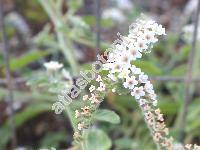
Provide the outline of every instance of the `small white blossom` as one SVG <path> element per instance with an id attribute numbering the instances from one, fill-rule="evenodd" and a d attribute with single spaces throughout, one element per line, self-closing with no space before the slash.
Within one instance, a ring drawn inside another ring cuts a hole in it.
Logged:
<path id="1" fill-rule="evenodd" d="M 91 95 L 93 95 L 88 99 L 90 100 L 92 104 L 95 104 L 100 102 L 95 95 L 95 94 L 92 93 Z"/>
<path id="2" fill-rule="evenodd" d="M 138 49 L 141 53 L 142 52 L 148 48 L 147 43 L 147 41 L 141 38 L 138 38 L 137 41 L 136 45 L 137 43 L 136 47 L 140 48 Z"/>
<path id="3" fill-rule="evenodd" d="M 95 90 L 95 86 L 93 85 L 91 85 L 89 89 L 90 92 L 93 92 Z"/>
<path id="4" fill-rule="evenodd" d="M 96 80 L 98 82 L 102 81 L 101 76 L 99 74 Z"/>
<path id="5" fill-rule="evenodd" d="M 128 77 L 128 76 L 130 72 L 130 70 L 126 69 L 124 69 L 119 73 L 118 78 L 122 78 L 120 79 L 124 78 Z"/>
<path id="6" fill-rule="evenodd" d="M 141 69 L 136 67 L 137 66 L 132 65 L 131 68 L 130 68 L 133 74 L 141 74 Z"/>
<path id="7" fill-rule="evenodd" d="M 135 78 L 135 76 L 131 76 L 131 77 L 128 76 L 127 75 L 126 80 L 123 84 L 125 88 L 133 89 L 135 86 L 136 84 L 137 86 L 138 82 Z"/>
<path id="8" fill-rule="evenodd" d="M 144 33 L 143 38 L 147 41 L 148 45 L 150 43 L 154 43 L 158 41 L 159 40 L 155 37 L 155 33 L 151 31 L 145 30 Z"/>
<path id="9" fill-rule="evenodd" d="M 153 86 L 150 82 L 149 80 L 147 83 L 146 81 L 144 88 L 147 93 L 152 94 L 154 93 Z"/>
<path id="10" fill-rule="evenodd" d="M 55 61 L 52 61 L 44 63 L 45 68 L 49 71 L 51 72 L 55 72 L 56 71 L 63 67 L 63 64 L 61 64 Z"/>
<path id="11" fill-rule="evenodd" d="M 141 58 L 142 56 L 142 55 L 138 50 L 139 48 L 131 44 L 128 46 L 128 47 L 130 55 L 131 56 L 129 56 L 131 60 L 136 60 L 137 58 Z"/>
<path id="12" fill-rule="evenodd" d="M 113 87 L 112 92 L 115 93 L 116 91 L 115 87 L 114 89 Z"/>
<path id="13" fill-rule="evenodd" d="M 79 118 L 81 114 L 78 110 L 75 110 L 75 118 Z"/>
<path id="14" fill-rule="evenodd" d="M 85 126 L 83 121 L 82 123 L 78 123 L 78 130 L 82 130 Z"/>
<path id="15" fill-rule="evenodd" d="M 143 73 L 139 75 L 139 81 L 142 83 L 146 83 L 148 80 L 148 76 Z"/>
<path id="16" fill-rule="evenodd" d="M 135 87 L 131 93 L 131 95 L 135 97 L 135 99 L 141 99 L 139 98 L 145 95 L 145 94 L 144 90 L 142 86 L 138 87 Z"/>
<path id="17" fill-rule="evenodd" d="M 120 52 L 119 61 L 121 64 L 127 64 L 125 65 L 130 64 L 130 56 L 128 52 L 129 51 L 123 51 L 121 54 Z"/>
<path id="18" fill-rule="evenodd" d="M 100 86 L 96 89 L 101 92 L 104 91 L 105 91 L 105 84 L 101 82 L 100 81 Z"/>
<path id="19" fill-rule="evenodd" d="M 116 76 L 111 73 L 107 75 L 112 81 L 116 81 L 117 80 Z"/>
<path id="20" fill-rule="evenodd" d="M 87 100 L 89 96 L 88 95 L 84 95 L 83 97 L 83 101 L 86 101 Z"/>
<path id="21" fill-rule="evenodd" d="M 144 99 L 140 99 L 139 102 L 140 106 L 144 105 L 145 103 L 146 105 L 146 100 Z"/>

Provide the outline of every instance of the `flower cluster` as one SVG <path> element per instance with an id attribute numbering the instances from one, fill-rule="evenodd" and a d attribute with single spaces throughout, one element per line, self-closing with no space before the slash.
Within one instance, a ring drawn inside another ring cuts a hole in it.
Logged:
<path id="1" fill-rule="evenodd" d="M 122 82 L 123 86 L 130 91 L 130 94 L 135 98 L 143 112 L 145 120 L 150 130 L 154 140 L 158 147 L 163 149 L 172 150 L 173 148 L 173 138 L 169 136 L 168 130 L 164 122 L 163 114 L 161 114 L 160 109 L 156 107 L 157 105 L 157 98 L 152 85 L 148 79 L 147 75 L 134 65 L 134 60 L 141 58 L 143 53 L 147 53 L 152 48 L 154 43 L 158 42 L 158 37 L 165 34 L 165 29 L 160 25 L 151 20 L 145 21 L 147 20 L 138 20 L 130 29 L 128 37 L 124 37 L 121 41 L 113 46 L 113 50 L 109 53 L 107 62 L 103 68 L 109 72 L 107 76 L 112 81 L 118 82 Z M 195 145 L 196 146 L 188 145 L 186 147 L 192 148 L 196 150 L 199 149 L 199 146 Z"/>
<path id="2" fill-rule="evenodd" d="M 92 115 L 98 107 L 102 100 L 105 94 L 106 88 L 106 86 L 103 81 L 101 76 L 99 74 L 96 78 L 96 87 L 95 85 L 91 85 L 89 88 L 89 90 L 90 94 L 86 95 L 83 96 L 82 99 L 84 102 L 84 106 L 79 110 L 75 110 L 75 117 L 78 121 L 77 126 L 77 130 L 74 134 L 74 138 L 77 140 L 80 139 L 81 135 L 81 134 L 83 130 L 84 129 L 88 128 L 92 122 L 91 118 L 92 116 Z"/>
<path id="3" fill-rule="evenodd" d="M 153 86 L 148 79 L 147 75 L 134 65 L 134 61 L 139 58 L 141 58 L 143 53 L 147 52 L 151 48 L 154 43 L 158 41 L 158 36 L 165 35 L 165 29 L 160 25 L 151 20 L 147 21 L 139 20 L 134 26 L 134 28 L 129 30 L 129 35 L 123 39 L 120 43 L 116 44 L 113 51 L 109 53 L 107 63 L 103 65 L 105 70 L 109 70 L 108 76 L 111 80 L 115 81 L 120 80 L 123 84 L 124 88 L 129 89 L 132 96 L 136 99 L 144 114 L 145 121 L 150 129 L 153 136 L 154 141 L 159 144 L 160 147 L 168 149 L 172 149 L 172 138 L 168 137 L 168 130 L 165 126 L 164 122 L 163 114 L 161 114 L 159 109 L 154 109 L 157 105 L 157 100 L 156 95 L 153 89 Z"/>
<path id="4" fill-rule="evenodd" d="M 103 70 L 107 70 L 108 74 L 103 81 L 100 75 L 96 78 L 97 84 L 98 82 L 98 87 L 93 85 L 89 88 L 90 94 L 83 96 L 83 100 L 87 102 L 85 106 L 79 110 L 75 110 L 75 116 L 81 120 L 84 118 L 89 118 L 94 111 L 98 106 L 101 101 L 99 99 L 103 98 L 106 88 L 110 88 L 110 83 L 122 83 L 123 88 L 127 90 L 136 100 L 142 111 L 144 115 L 145 120 L 149 129 L 158 148 L 168 150 L 173 150 L 173 138 L 169 136 L 169 132 L 164 122 L 164 118 L 159 108 L 157 108 L 157 98 L 153 88 L 153 86 L 149 80 L 147 75 L 134 65 L 134 60 L 141 58 L 143 53 L 147 53 L 152 48 L 154 43 L 158 42 L 158 37 L 165 34 L 165 30 L 162 26 L 151 20 L 139 20 L 131 26 L 128 37 L 123 37 L 119 42 L 114 44 L 112 50 L 108 53 L 107 58 L 107 62 L 103 66 Z M 74 134 L 75 138 L 79 137 L 79 132 L 88 127 L 91 122 L 87 121 L 91 119 L 84 119 L 85 120 L 79 122 L 77 127 L 79 131 Z M 187 145 L 182 149 L 189 150 L 199 150 L 200 147 L 196 145 Z M 115 92 L 117 87 L 111 87 L 112 91 Z M 109 81 L 107 85 L 105 82 L 104 81 Z"/>

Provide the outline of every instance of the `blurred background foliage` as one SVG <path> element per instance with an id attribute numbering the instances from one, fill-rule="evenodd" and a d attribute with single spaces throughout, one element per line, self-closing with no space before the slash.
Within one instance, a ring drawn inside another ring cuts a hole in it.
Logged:
<path id="1" fill-rule="evenodd" d="M 69 83 L 58 74 L 56 79 L 60 82 L 53 82 L 48 76 L 43 66 L 44 62 L 52 60 L 58 61 L 64 63 L 64 68 L 67 70 L 76 78 L 80 70 L 88 69 L 92 61 L 96 60 L 96 32 L 95 1 L 91 0 L 58 0 L 55 6 L 52 0 L 48 1 L 38 0 L 25 1 L 21 0 L 3 0 L 4 7 L 6 30 L 10 48 L 10 65 L 12 76 L 15 82 L 14 91 L 14 101 L 13 106 L 15 111 L 14 118 L 16 124 L 17 148 L 28 149 L 51 148 L 67 148 L 71 147 L 72 137 L 73 132 L 66 112 L 61 115 L 55 115 L 50 106 L 57 100 L 57 95 L 59 91 L 58 87 L 64 86 Z M 191 43 L 194 19 L 194 11 L 197 5 L 197 0 L 177 0 L 168 0 L 164 1 L 160 0 L 101 0 L 102 13 L 101 26 L 101 54 L 117 36 L 117 31 L 126 36 L 130 24 L 143 13 L 147 16 L 152 17 L 158 22 L 164 25 L 167 30 L 167 35 L 153 48 L 151 53 L 146 55 L 141 61 L 135 62 L 135 65 L 139 67 L 151 77 L 162 76 L 183 77 L 186 73 L 187 60 L 191 47 Z M 119 124 L 109 124 L 111 118 L 116 118 L 115 114 L 104 112 L 103 116 L 98 116 L 100 121 L 96 123 L 94 128 L 99 128 L 88 133 L 88 144 L 91 149 L 95 148 L 101 150 L 105 149 L 128 150 L 136 149 L 143 150 L 150 150 L 155 148 L 138 106 L 131 96 L 118 96 L 110 92 L 100 108 L 113 110 L 120 116 L 121 120 Z M 170 134 L 177 138 L 180 122 L 178 121 L 183 103 L 184 95 L 184 82 L 170 81 L 157 81 L 156 78 L 152 81 L 158 94 L 159 106 L 164 114 L 167 125 L 170 129 Z M 5 80 L 5 67 L 3 55 L 0 42 L 0 149 L 11 149 L 11 140 L 12 130 L 10 130 L 8 102 L 5 100 L 8 93 Z M 189 111 L 186 120 L 184 143 L 195 143 L 200 144 L 200 99 L 199 82 L 192 82 L 192 100 L 188 108 Z M 193 74 L 195 78 L 199 78 L 200 50 L 199 42 L 197 42 L 197 53 L 195 58 L 195 68 Z"/>

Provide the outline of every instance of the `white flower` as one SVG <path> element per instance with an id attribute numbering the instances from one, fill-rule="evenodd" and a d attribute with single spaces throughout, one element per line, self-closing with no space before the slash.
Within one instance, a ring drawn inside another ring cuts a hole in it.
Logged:
<path id="1" fill-rule="evenodd" d="M 95 94 L 92 93 L 91 95 L 93 95 L 88 99 L 90 100 L 92 104 L 97 103 L 99 103 L 100 102 L 95 95 Z"/>
<path id="2" fill-rule="evenodd" d="M 154 93 L 153 86 L 150 82 L 149 80 L 147 83 L 146 81 L 144 88 L 147 93 L 152 94 Z"/>
<path id="3" fill-rule="evenodd" d="M 145 103 L 146 105 L 146 100 L 144 99 L 140 99 L 139 102 L 140 106 L 144 105 Z"/>
<path id="4" fill-rule="evenodd" d="M 75 110 L 75 118 L 79 118 L 81 114 L 78 110 Z"/>
<path id="5" fill-rule="evenodd" d="M 111 74 L 106 75 L 113 81 L 116 81 L 117 80 L 116 76 L 110 73 Z"/>
<path id="6" fill-rule="evenodd" d="M 150 43 L 154 43 L 158 41 L 159 40 L 155 37 L 155 33 L 151 31 L 145 30 L 143 36 L 143 38 L 147 41 L 148 45 Z"/>
<path id="7" fill-rule="evenodd" d="M 122 64 L 118 62 L 116 63 L 117 62 L 113 63 L 111 67 L 112 67 L 110 72 L 113 73 L 117 72 L 121 72 L 123 68 L 123 64 Z"/>
<path id="8" fill-rule="evenodd" d="M 153 106 L 157 106 L 158 101 L 157 100 L 153 100 Z"/>
<path id="9" fill-rule="evenodd" d="M 78 130 L 82 130 L 85 126 L 83 121 L 82 123 L 78 123 Z"/>
<path id="10" fill-rule="evenodd" d="M 116 91 L 115 87 L 114 89 L 113 87 L 112 92 L 115 93 Z"/>
<path id="11" fill-rule="evenodd" d="M 150 99 L 155 101 L 156 99 L 156 95 L 153 91 L 153 93 L 149 94 Z"/>
<path id="12" fill-rule="evenodd" d="M 126 69 L 124 69 L 119 73 L 118 78 L 122 78 L 120 79 L 124 78 L 128 77 L 128 76 L 130 72 L 130 70 Z"/>
<path id="13" fill-rule="evenodd" d="M 84 95 L 83 97 L 83 101 L 86 101 L 87 100 L 89 96 L 88 95 Z"/>
<path id="14" fill-rule="evenodd" d="M 133 89 L 135 85 L 139 84 L 138 83 L 138 82 L 135 78 L 135 76 L 129 77 L 128 75 L 126 78 L 126 82 L 123 83 L 124 87 L 126 88 Z"/>
<path id="15" fill-rule="evenodd" d="M 192 146 L 192 144 L 189 144 L 185 145 L 186 148 L 190 150 Z"/>
<path id="16" fill-rule="evenodd" d="M 163 25 L 158 25 L 155 31 L 157 33 L 155 34 L 162 35 L 166 35 L 165 30 L 166 29 L 161 26 Z"/>
<path id="17" fill-rule="evenodd" d="M 118 58 L 120 63 L 123 64 L 130 64 L 130 56 L 128 52 L 129 51 L 123 51 L 122 53 L 121 51 L 119 58 Z"/>
<path id="18" fill-rule="evenodd" d="M 100 81 L 100 86 L 96 89 L 101 92 L 104 91 L 105 91 L 105 84 L 101 82 Z"/>
<path id="19" fill-rule="evenodd" d="M 152 118 L 153 116 L 154 115 L 150 112 L 146 112 L 145 114 L 145 118 L 148 120 Z"/>
<path id="20" fill-rule="evenodd" d="M 137 66 L 132 65 L 131 68 L 130 68 L 133 74 L 141 74 L 141 69 L 136 67 Z"/>
<path id="21" fill-rule="evenodd" d="M 114 63 L 106 63 L 104 64 L 103 65 L 103 70 L 110 70 L 112 68 L 113 64 Z"/>
<path id="22" fill-rule="evenodd" d="M 148 76 L 143 73 L 139 75 L 139 81 L 142 83 L 146 83 L 148 80 Z"/>
<path id="23" fill-rule="evenodd" d="M 147 41 L 141 38 L 138 38 L 137 40 L 136 47 L 140 48 L 138 50 L 141 52 L 145 51 L 146 49 L 147 51 L 148 46 L 147 45 Z"/>
<path id="24" fill-rule="evenodd" d="M 93 92 L 95 90 L 95 86 L 93 85 L 91 85 L 89 89 L 90 92 Z"/>
<path id="25" fill-rule="evenodd" d="M 131 93 L 131 95 L 135 97 L 135 99 L 141 99 L 139 98 L 145 95 L 145 93 L 142 86 L 138 87 L 135 87 Z"/>
<path id="26" fill-rule="evenodd" d="M 56 71 L 63 67 L 63 64 L 61 64 L 55 61 L 52 61 L 44 63 L 45 68 L 49 71 L 51 72 L 55 72 Z"/>
<path id="27" fill-rule="evenodd" d="M 96 80 L 98 82 L 102 81 L 101 76 L 99 74 Z"/>
<path id="28" fill-rule="evenodd" d="M 136 60 L 137 58 L 141 58 L 142 56 L 142 54 L 137 50 L 140 49 L 132 44 L 131 43 L 128 47 L 130 55 L 131 56 L 129 56 L 131 60 Z"/>

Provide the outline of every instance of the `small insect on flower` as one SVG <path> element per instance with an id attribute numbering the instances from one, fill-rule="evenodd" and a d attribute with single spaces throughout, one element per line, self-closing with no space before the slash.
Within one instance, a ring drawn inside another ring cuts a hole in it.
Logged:
<path id="1" fill-rule="evenodd" d="M 47 70 L 47 71 L 51 72 L 55 72 L 64 66 L 62 65 L 64 64 L 61 64 L 56 61 L 52 61 L 44 63 L 44 65 Z"/>
<path id="2" fill-rule="evenodd" d="M 123 84 L 125 88 L 133 89 L 135 86 L 136 84 L 137 86 L 138 82 L 135 78 L 135 76 L 131 76 L 131 77 L 128 76 L 127 75 L 126 80 Z"/>
<path id="3" fill-rule="evenodd" d="M 139 98 L 145 95 L 145 94 L 143 86 L 139 86 L 141 87 L 135 87 L 131 93 L 131 95 L 135 97 L 135 99 L 141 99 Z"/>

